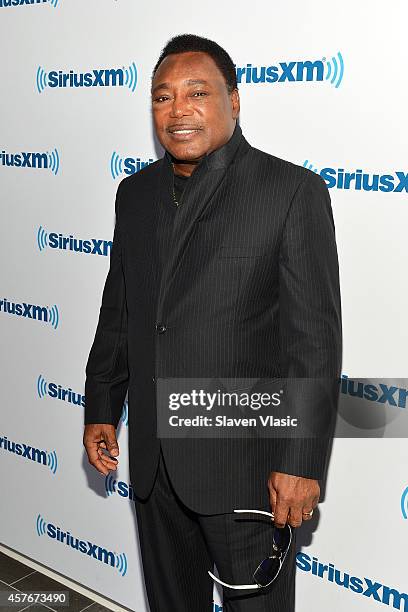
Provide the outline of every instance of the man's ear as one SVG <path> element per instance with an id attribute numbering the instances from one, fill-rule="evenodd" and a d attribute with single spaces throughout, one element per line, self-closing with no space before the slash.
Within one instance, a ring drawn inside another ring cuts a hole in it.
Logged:
<path id="1" fill-rule="evenodd" d="M 233 88 L 235 89 L 231 92 L 231 102 L 232 118 L 236 120 L 238 116 L 240 111 L 240 100 L 239 93 L 237 88 Z"/>

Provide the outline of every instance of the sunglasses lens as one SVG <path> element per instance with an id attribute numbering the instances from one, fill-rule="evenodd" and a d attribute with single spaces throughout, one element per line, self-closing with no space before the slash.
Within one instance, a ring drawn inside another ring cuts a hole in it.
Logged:
<path id="1" fill-rule="evenodd" d="M 290 529 L 287 525 L 283 528 L 276 528 L 275 526 L 274 532 L 273 539 L 276 546 L 278 546 L 280 550 L 284 553 L 288 547 L 290 542 Z"/>
<path id="2" fill-rule="evenodd" d="M 284 528 L 274 528 L 274 535 L 273 537 L 274 545 L 279 549 L 275 551 L 276 556 L 266 558 L 261 563 L 256 570 L 253 576 L 256 583 L 262 587 L 269 586 L 277 576 L 291 541 L 291 532 L 290 528 L 287 524 Z"/>
<path id="3" fill-rule="evenodd" d="M 273 581 L 277 574 L 280 566 L 280 562 L 278 558 L 265 558 L 258 567 L 254 574 L 254 578 L 256 583 L 263 587 L 267 586 Z"/>

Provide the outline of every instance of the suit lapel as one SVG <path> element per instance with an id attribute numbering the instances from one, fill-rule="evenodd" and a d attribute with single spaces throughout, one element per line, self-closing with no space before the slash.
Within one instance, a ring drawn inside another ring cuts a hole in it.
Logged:
<path id="1" fill-rule="evenodd" d="M 241 129 L 237 123 L 233 134 L 230 139 L 224 146 L 208 155 L 202 159 L 187 182 L 183 192 L 182 201 L 175 214 L 172 231 L 167 234 L 170 238 L 170 244 L 164 244 L 163 239 L 159 241 L 159 249 L 163 263 L 159 289 L 157 320 L 160 320 L 163 309 L 164 300 L 194 232 L 195 223 L 214 200 L 213 196 L 223 180 L 229 166 L 236 154 L 242 155 L 250 146 L 242 135 Z M 167 152 L 164 156 L 159 194 L 160 201 L 158 204 L 162 209 L 159 215 L 159 223 L 169 223 L 169 216 L 165 210 L 175 206 L 173 199 L 173 169 L 170 156 Z"/>

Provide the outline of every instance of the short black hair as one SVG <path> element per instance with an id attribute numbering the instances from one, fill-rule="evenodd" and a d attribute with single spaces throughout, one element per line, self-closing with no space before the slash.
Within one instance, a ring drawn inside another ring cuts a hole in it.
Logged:
<path id="1" fill-rule="evenodd" d="M 197 35 L 189 34 L 181 34 L 170 39 L 162 50 L 159 58 L 153 70 L 152 81 L 159 66 L 165 57 L 171 54 L 175 54 L 189 52 L 205 52 L 211 57 L 223 75 L 227 86 L 228 93 L 232 93 L 233 89 L 238 89 L 235 66 L 230 56 L 222 47 L 212 40 Z"/>

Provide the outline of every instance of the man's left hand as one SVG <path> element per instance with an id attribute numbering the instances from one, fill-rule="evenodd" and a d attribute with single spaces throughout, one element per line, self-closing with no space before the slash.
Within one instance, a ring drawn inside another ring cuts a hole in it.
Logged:
<path id="1" fill-rule="evenodd" d="M 276 527 L 283 528 L 287 522 L 293 527 L 299 527 L 303 520 L 310 520 L 311 516 L 309 513 L 317 506 L 320 495 L 320 487 L 317 480 L 297 476 L 278 472 L 271 472 L 268 481 L 268 485 L 271 508 L 275 518 L 274 521 Z"/>

